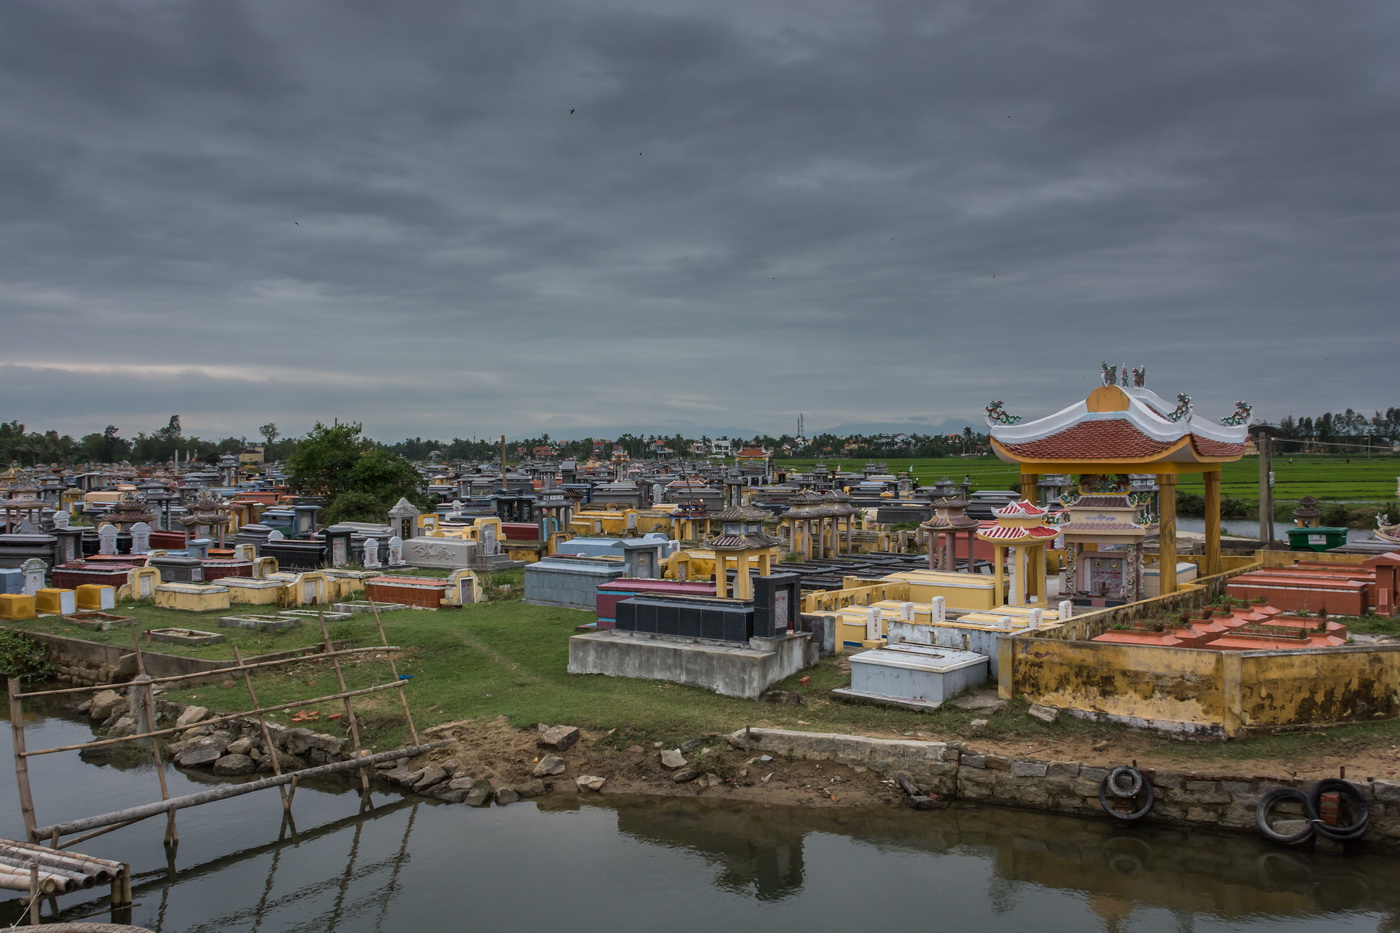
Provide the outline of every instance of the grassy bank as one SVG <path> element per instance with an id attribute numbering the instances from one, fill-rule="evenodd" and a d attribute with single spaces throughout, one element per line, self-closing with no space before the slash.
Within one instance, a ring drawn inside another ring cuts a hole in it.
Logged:
<path id="1" fill-rule="evenodd" d="M 1113 749 L 1131 746 L 1133 756 L 1160 752 L 1193 758 L 1203 768 L 1228 762 L 1324 754 L 1341 740 L 1358 747 L 1389 747 L 1400 741 L 1400 722 L 1328 728 L 1327 733 L 1290 733 L 1231 741 L 1189 743 L 1065 716 L 1050 725 L 1030 717 L 1019 700 L 991 715 L 948 706 L 932 713 L 845 703 L 831 699 L 829 689 L 849 684 L 849 674 L 836 659 L 824 659 L 819 666 L 776 687 L 801 700 L 800 705 L 758 703 L 718 696 L 703 689 L 670 683 L 567 674 L 568 639 L 578 625 L 592 620 L 588 613 L 503 601 L 434 612 L 405 610 L 382 615 L 388 641 L 404 649 L 398 658 L 398 673 L 410 676 L 404 688 L 420 731 L 437 724 L 465 719 L 502 717 L 523 729 L 540 722 L 569 723 L 609 733 L 607 741 L 619 747 L 653 741 L 677 742 L 700 734 L 728 732 L 746 725 L 881 736 L 973 737 L 969 725 L 976 717 L 990 720 L 978 739 Z M 260 703 L 272 705 L 338 692 L 335 674 L 327 665 L 309 662 L 254 678 Z M 395 690 L 355 699 L 365 742 L 379 748 L 392 748 L 408 739 Z M 249 707 L 242 680 L 229 679 L 169 693 L 168 698 L 232 713 Z M 319 627 L 312 622 L 283 635 L 269 636 L 237 629 L 223 630 L 245 655 L 320 642 Z M 384 658 L 369 654 L 344 667 L 347 686 L 353 689 L 392 680 Z M 372 616 L 331 624 L 331 636 L 362 647 L 379 644 Z M 181 612 L 174 621 L 166 612 L 135 604 L 142 628 L 173 624 L 187 628 L 212 628 L 216 621 Z M 227 644 L 180 652 L 231 659 Z M 57 632 L 64 623 L 42 619 L 34 626 Z M 110 634 L 117 643 L 130 644 L 131 630 Z M 340 709 L 336 703 L 318 705 L 323 717 Z M 276 714 L 275 721 L 289 722 L 288 714 Z"/>

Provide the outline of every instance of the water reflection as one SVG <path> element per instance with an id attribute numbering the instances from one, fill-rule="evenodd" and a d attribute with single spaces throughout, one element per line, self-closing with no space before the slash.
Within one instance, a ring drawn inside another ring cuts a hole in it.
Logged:
<path id="1" fill-rule="evenodd" d="M 935 812 L 764 807 L 704 799 L 669 800 L 562 797 L 483 810 L 386 795 L 347 792 L 343 783 L 298 790 L 293 821 L 283 820 L 276 794 L 256 794 L 182 812 L 182 849 L 166 857 L 157 820 L 83 845 L 91 854 L 133 862 L 137 903 L 131 922 L 159 931 L 377 931 L 423 928 L 519 929 L 565 922 L 572 931 L 641 929 L 706 930 L 725 923 L 820 930 L 867 926 L 880 915 L 921 916 L 946 927 L 1003 930 L 1201 931 L 1231 929 L 1362 930 L 1400 931 L 1399 860 L 1375 855 L 1347 858 L 1274 847 L 1252 837 L 1120 824 L 993 808 L 956 808 Z M 128 779 L 148 797 L 151 776 L 84 766 L 54 772 L 46 789 L 56 799 L 81 800 L 96 779 L 113 800 Z M 61 920 L 104 919 L 105 902 L 92 896 L 85 902 L 62 901 Z M 18 810 L 11 786 L 0 802 L 16 826 Z M 17 918 L 19 899 L 4 904 L 3 920 Z"/>

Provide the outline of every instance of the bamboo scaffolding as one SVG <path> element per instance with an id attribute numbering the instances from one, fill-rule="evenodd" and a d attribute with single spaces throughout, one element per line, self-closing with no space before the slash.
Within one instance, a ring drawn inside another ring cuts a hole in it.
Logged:
<path id="1" fill-rule="evenodd" d="M 254 670 L 268 667 L 322 660 L 329 656 L 325 652 L 309 654 L 263 661 L 258 661 L 201 672 L 151 678 L 151 684 L 162 684 Z M 16 695 L 23 699 L 94 692 L 112 689 L 112 685 L 102 684 L 29 692 L 20 692 Z M 336 649 L 332 654 L 337 656 L 403 650 L 400 646 L 381 645 L 355 648 Z"/>
<path id="2" fill-rule="evenodd" d="M 360 759 L 362 751 L 358 723 L 349 698 L 346 694 L 347 686 L 338 658 L 332 658 L 332 664 L 342 696 L 343 711 L 348 721 L 352 742 L 353 756 Z M 323 612 L 318 611 L 317 616 L 324 643 L 329 652 L 331 643 Z M 362 791 L 368 792 L 370 785 L 367 769 L 362 768 L 358 771 Z M 405 696 L 400 690 L 400 697 Z M 398 682 L 396 676 L 394 682 Z"/>
<path id="3" fill-rule="evenodd" d="M 191 726 L 165 728 L 153 731 L 65 746 L 15 752 L 17 760 L 43 755 L 106 746 L 139 739 L 186 732 Z M 339 699 L 343 695 L 338 693 L 324 696 L 200 720 L 199 725 L 212 724 L 247 718 L 260 713 L 273 712 Z M 394 688 L 403 689 L 405 682 L 396 681 L 346 692 L 345 696 L 357 696 Z"/>
<path id="4" fill-rule="evenodd" d="M 226 785 L 160 802 L 142 805 L 95 816 L 37 828 L 38 837 L 61 836 L 90 830 L 120 822 L 133 821 L 159 815 L 170 809 L 180 809 L 241 795 L 286 783 L 297 778 L 317 777 L 397 758 L 412 757 L 449 744 L 451 740 L 444 739 L 419 745 L 372 754 L 355 759 L 330 763 L 241 784 Z"/>
<path id="5" fill-rule="evenodd" d="M 14 764 L 20 799 L 24 826 L 28 839 L 33 840 L 36 820 L 26 757 L 26 750 L 23 709 L 19 687 L 19 677 L 12 677 L 7 678 Z"/>
<path id="6" fill-rule="evenodd" d="M 270 735 L 265 717 L 260 714 L 257 718 L 261 736 L 264 743 L 263 747 L 268 755 L 270 763 L 274 776 L 281 776 L 280 757 Z M 245 669 L 242 673 L 242 679 L 254 708 L 258 708 L 259 702 L 253 687 L 250 675 Z M 290 810 L 291 800 L 286 789 L 279 785 L 278 789 L 282 804 L 285 812 Z M 233 645 L 234 656 L 240 667 L 243 665 L 242 657 L 237 645 Z"/>
<path id="7" fill-rule="evenodd" d="M 385 630 L 378 606 L 373 597 L 366 593 L 367 598 L 370 604 L 382 645 L 387 649 L 388 645 Z M 401 703 L 410 735 L 411 742 L 417 744 L 419 738 L 405 694 L 401 692 L 400 697 Z M 387 658 L 391 674 L 396 681 L 400 679 L 395 659 L 391 652 Z"/>
<path id="8" fill-rule="evenodd" d="M 129 697 L 129 705 L 134 707 L 138 693 L 143 704 L 145 716 L 142 722 L 153 728 L 159 723 L 155 707 L 153 686 L 149 677 L 145 672 L 144 659 L 138 635 L 133 632 L 133 640 L 138 675 L 135 679 L 143 682 L 138 686 L 133 686 L 132 693 Z M 158 778 L 162 800 L 168 800 L 170 795 L 163 762 L 158 742 L 149 741 L 149 748 Z M 167 826 L 164 841 L 166 846 L 178 845 L 179 838 L 174 810 L 168 810 L 167 815 Z M 58 839 L 54 838 L 53 845 L 57 849 Z"/>

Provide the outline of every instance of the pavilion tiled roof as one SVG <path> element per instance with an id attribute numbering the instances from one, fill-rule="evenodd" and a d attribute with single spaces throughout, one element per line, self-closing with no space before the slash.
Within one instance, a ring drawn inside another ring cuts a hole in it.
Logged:
<path id="1" fill-rule="evenodd" d="M 1055 528 L 1044 526 L 1023 527 L 998 525 L 994 527 L 984 529 L 978 532 L 977 537 L 988 540 L 1015 540 L 1023 538 L 1031 538 L 1046 539 L 1055 537 L 1060 532 Z"/>
<path id="2" fill-rule="evenodd" d="M 1179 395 L 1176 408 L 1140 384 L 1133 386 L 1109 384 L 1096 389 L 1089 397 L 1058 412 L 1030 422 L 1009 419 L 989 408 L 988 422 L 994 450 L 1003 460 L 1024 462 L 1157 462 L 1200 463 L 1237 459 L 1245 453 L 1248 406 L 1238 402 L 1236 413 L 1217 423 L 1193 412 L 1189 396 Z"/>
<path id="3" fill-rule="evenodd" d="M 1019 458 L 1042 460 L 1116 459 L 1150 457 L 1160 454 L 1177 445 L 1178 441 L 1159 441 L 1149 437 L 1126 420 L 1116 419 L 1081 422 L 1051 436 L 1020 444 L 1003 443 L 1002 447 L 1009 453 Z M 1209 454 L 1209 456 L 1222 456 L 1227 454 Z"/>

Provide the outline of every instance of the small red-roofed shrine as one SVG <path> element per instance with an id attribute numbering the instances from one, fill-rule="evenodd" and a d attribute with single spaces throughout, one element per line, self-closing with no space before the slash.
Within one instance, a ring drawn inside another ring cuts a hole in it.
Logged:
<path id="1" fill-rule="evenodd" d="M 1042 474 L 1076 474 L 1155 473 L 1159 487 L 1159 558 L 1161 594 L 1176 590 L 1176 479 L 1181 474 L 1203 474 L 1206 504 L 1205 559 L 1202 575 L 1220 573 L 1220 481 L 1222 464 L 1240 459 L 1245 454 L 1250 406 L 1238 401 L 1232 414 L 1216 422 L 1194 414 L 1190 397 L 1182 394 L 1174 406 L 1145 387 L 1145 369 L 1138 368 L 1129 373 L 1104 364 L 1103 383 L 1084 400 L 1046 417 L 1028 423 L 1006 413 L 998 400 L 986 408 L 992 449 L 1004 461 L 1020 464 L 1022 490 L 1033 490 Z"/>
<path id="2" fill-rule="evenodd" d="M 1044 609 L 1046 597 L 1045 545 L 1057 536 L 1058 531 L 1044 524 L 1048 511 L 1022 499 L 992 512 L 998 524 L 977 531 L 977 538 L 993 545 L 996 594 L 1007 592 L 1006 604 L 1012 606 L 1040 605 Z M 1004 581 L 1004 574 L 1009 573 L 1009 581 Z"/>

